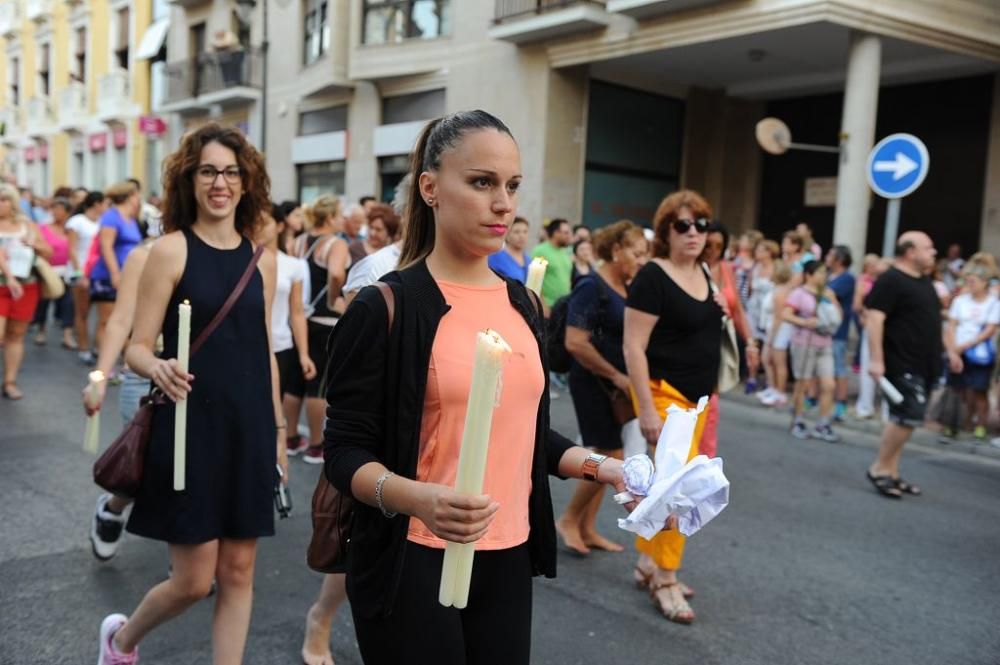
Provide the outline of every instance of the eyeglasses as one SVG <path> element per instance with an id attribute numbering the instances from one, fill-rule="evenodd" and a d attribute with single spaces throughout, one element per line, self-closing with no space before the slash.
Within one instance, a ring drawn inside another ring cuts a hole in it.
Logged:
<path id="1" fill-rule="evenodd" d="M 702 218 L 694 220 L 681 219 L 675 220 L 672 224 L 673 229 L 679 234 L 686 234 L 693 225 L 695 229 L 699 234 L 703 234 L 707 233 L 709 225 L 709 220 Z"/>
<path id="2" fill-rule="evenodd" d="M 235 184 L 241 181 L 242 176 L 242 172 L 240 168 L 236 166 L 232 166 L 222 169 L 218 169 L 211 165 L 200 165 L 195 172 L 199 181 L 205 184 L 214 184 L 218 176 L 221 174 L 226 182 L 230 184 Z"/>

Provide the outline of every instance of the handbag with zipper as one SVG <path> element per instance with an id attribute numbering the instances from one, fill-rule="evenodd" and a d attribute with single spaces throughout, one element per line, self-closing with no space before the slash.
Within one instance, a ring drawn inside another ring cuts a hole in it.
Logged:
<path id="1" fill-rule="evenodd" d="M 740 356 L 736 336 L 735 326 L 731 317 L 723 315 L 722 320 L 722 337 L 720 349 L 720 360 L 717 390 L 720 394 L 728 391 L 739 385 L 740 379 Z M 719 289 L 711 276 L 711 272 L 707 265 L 703 263 L 702 267 L 709 282 L 713 297 L 719 293 Z"/>
<path id="2" fill-rule="evenodd" d="M 93 468 L 93 476 L 96 484 L 111 493 L 126 498 L 134 498 L 138 493 L 141 485 L 154 412 L 158 406 L 167 403 L 167 399 L 156 387 L 149 394 L 140 400 L 140 407 L 121 433 L 95 462 Z M 264 250 L 262 244 L 257 249 L 239 281 L 223 305 L 209 324 L 205 327 L 191 346 L 189 356 L 193 357 L 230 311 L 247 286 Z"/>
<path id="3" fill-rule="evenodd" d="M 340 492 L 328 481 L 325 472 L 321 472 L 312 499 L 312 535 L 307 551 L 307 564 L 312 570 L 322 573 L 342 573 L 346 571 L 347 550 L 353 523 L 355 500 L 351 497 Z M 387 310 L 388 329 L 391 335 L 395 306 L 395 297 L 391 287 L 383 282 L 374 283 L 384 298 Z"/>

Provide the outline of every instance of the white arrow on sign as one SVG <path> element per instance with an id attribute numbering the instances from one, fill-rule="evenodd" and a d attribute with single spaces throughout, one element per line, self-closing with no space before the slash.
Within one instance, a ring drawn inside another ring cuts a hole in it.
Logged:
<path id="1" fill-rule="evenodd" d="M 918 168 L 918 164 L 902 152 L 897 152 L 894 161 L 875 161 L 873 167 L 875 172 L 893 172 L 893 180 L 899 180 Z"/>

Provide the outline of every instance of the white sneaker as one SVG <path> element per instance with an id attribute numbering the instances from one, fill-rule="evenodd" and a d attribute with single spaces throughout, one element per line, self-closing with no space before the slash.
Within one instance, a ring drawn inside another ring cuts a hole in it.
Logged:
<path id="1" fill-rule="evenodd" d="M 132 508 L 131 502 L 121 514 L 117 515 L 106 509 L 108 501 L 112 498 L 112 494 L 104 493 L 97 500 L 90 535 L 90 539 L 94 556 L 102 562 L 110 560 L 115 554 L 121 542 L 125 525 Z"/>
<path id="2" fill-rule="evenodd" d="M 1000 437 L 996 437 L 992 439 L 989 442 L 991 446 L 995 447 L 1000 448 Z"/>
<path id="3" fill-rule="evenodd" d="M 771 387 L 768 387 L 763 390 L 757 393 L 756 397 L 761 403 L 765 403 L 765 401 L 773 398 L 775 392 L 775 389 Z"/>
<path id="4" fill-rule="evenodd" d="M 99 635 L 99 657 L 97 665 L 133 665 L 138 662 L 138 647 L 128 654 L 120 653 L 114 646 L 112 642 L 115 633 L 126 623 L 127 619 L 125 615 L 116 613 L 107 616 L 102 622 Z"/>

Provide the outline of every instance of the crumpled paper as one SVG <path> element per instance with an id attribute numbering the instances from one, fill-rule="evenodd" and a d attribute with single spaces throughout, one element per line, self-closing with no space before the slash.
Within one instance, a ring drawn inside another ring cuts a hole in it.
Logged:
<path id="1" fill-rule="evenodd" d="M 729 503 L 729 482 L 723 472 L 723 460 L 719 458 L 710 459 L 703 455 L 698 455 L 688 463 L 687 459 L 698 416 L 707 407 L 708 397 L 703 397 L 695 409 L 686 409 L 673 405 L 667 409 L 665 423 L 658 440 L 651 486 L 643 488 L 638 485 L 629 488 L 627 476 L 626 485 L 630 493 L 646 496 L 625 519 L 619 519 L 619 527 L 650 539 L 660 532 L 671 514 L 678 516 L 678 530 L 685 536 L 693 535 L 723 510 Z M 630 458 L 625 461 L 626 468 L 638 469 L 645 468 L 646 463 L 641 461 L 630 462 Z M 642 476 L 637 472 L 632 479 L 641 480 Z"/>

